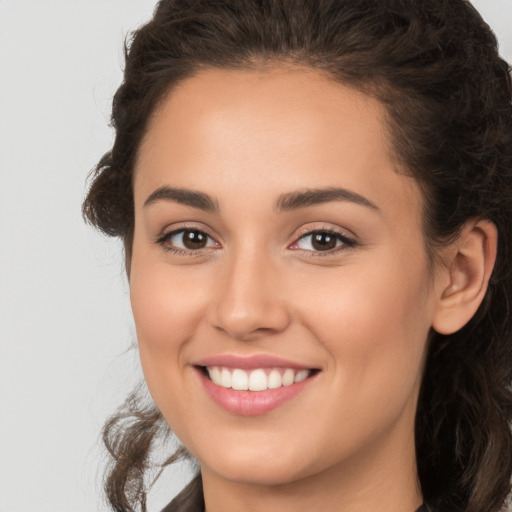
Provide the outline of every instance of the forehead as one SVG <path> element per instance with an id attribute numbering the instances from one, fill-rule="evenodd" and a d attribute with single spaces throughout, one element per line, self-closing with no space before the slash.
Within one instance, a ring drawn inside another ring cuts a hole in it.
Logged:
<path id="1" fill-rule="evenodd" d="M 228 143 L 246 147 L 250 141 L 255 148 L 259 142 L 273 142 L 269 148 L 302 147 L 322 143 L 324 155 L 328 145 L 339 145 L 348 140 L 364 143 L 368 139 L 372 139 L 372 145 L 386 152 L 389 148 L 385 120 L 386 113 L 381 103 L 355 89 L 336 83 L 313 69 L 289 67 L 261 70 L 234 70 L 206 69 L 183 81 L 173 88 L 159 105 L 151 118 L 139 152 L 139 164 L 157 143 L 164 142 L 175 150 L 182 147 L 181 142 L 200 142 L 205 151 L 216 147 L 223 150 Z"/>
<path id="2" fill-rule="evenodd" d="M 239 193 L 250 190 L 252 196 L 276 193 L 276 187 L 287 193 L 291 189 L 339 186 L 362 193 L 374 203 L 384 201 L 416 208 L 420 194 L 414 181 L 398 172 L 392 153 L 386 121 L 386 111 L 380 102 L 353 88 L 337 83 L 310 69 L 287 67 L 255 71 L 207 69 L 184 81 L 170 92 L 154 113 L 139 151 L 135 172 L 135 196 L 138 203 L 159 186 L 168 185 L 199 189 L 220 197 L 239 185 Z"/>

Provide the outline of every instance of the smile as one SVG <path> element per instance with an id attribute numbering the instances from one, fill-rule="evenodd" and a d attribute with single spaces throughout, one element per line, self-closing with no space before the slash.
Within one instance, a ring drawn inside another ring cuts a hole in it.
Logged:
<path id="1" fill-rule="evenodd" d="M 224 388 L 242 391 L 247 390 L 257 392 L 291 386 L 306 379 L 312 374 L 312 370 L 287 368 L 259 368 L 248 371 L 244 369 L 214 366 L 205 367 L 206 373 L 210 380 L 216 385 Z"/>
<path id="2" fill-rule="evenodd" d="M 246 358 L 229 355 L 212 357 L 197 362 L 193 365 L 205 392 L 216 405 L 231 414 L 246 416 L 254 416 L 266 414 L 275 409 L 303 394 L 304 390 L 309 387 L 321 371 L 316 368 L 308 368 L 303 365 L 272 356 L 263 355 Z"/>

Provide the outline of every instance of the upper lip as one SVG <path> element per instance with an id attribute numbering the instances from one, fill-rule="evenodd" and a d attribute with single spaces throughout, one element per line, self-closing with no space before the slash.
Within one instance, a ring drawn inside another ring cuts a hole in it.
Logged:
<path id="1" fill-rule="evenodd" d="M 271 355 L 264 354 L 249 356 L 240 356 L 232 354 L 227 354 L 223 355 L 217 355 L 204 358 L 199 360 L 194 363 L 195 366 L 211 367 L 214 366 L 251 370 L 261 368 L 283 367 L 301 370 L 302 369 L 312 369 L 312 367 L 307 365 L 302 364 Z"/>

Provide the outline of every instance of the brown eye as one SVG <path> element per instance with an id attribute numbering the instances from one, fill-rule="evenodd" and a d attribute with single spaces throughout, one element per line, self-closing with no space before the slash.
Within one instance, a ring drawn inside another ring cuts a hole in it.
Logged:
<path id="1" fill-rule="evenodd" d="M 338 250 L 346 249 L 354 247 L 356 245 L 355 241 L 338 232 L 327 230 L 314 230 L 300 237 L 290 248 L 293 249 L 298 249 L 312 253 L 324 253 L 333 254 L 338 252 Z"/>
<path id="2" fill-rule="evenodd" d="M 182 232 L 182 243 L 185 248 L 192 250 L 197 249 L 201 249 L 207 246 L 208 239 L 208 235 L 200 231 L 196 230 L 186 230 Z"/>
<path id="3" fill-rule="evenodd" d="M 175 252 L 186 251 L 199 251 L 203 249 L 213 248 L 217 248 L 218 244 L 204 231 L 197 229 L 181 229 L 164 235 L 158 242 L 164 249 Z"/>
<path id="4" fill-rule="evenodd" d="M 312 236 L 311 243 L 312 246 L 315 250 L 322 251 L 334 249 L 337 245 L 338 241 L 338 237 L 332 233 L 326 232 L 313 232 L 311 236 Z"/>

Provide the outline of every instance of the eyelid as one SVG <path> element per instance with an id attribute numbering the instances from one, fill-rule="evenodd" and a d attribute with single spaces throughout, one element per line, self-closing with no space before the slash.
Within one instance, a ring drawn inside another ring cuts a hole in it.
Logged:
<path id="1" fill-rule="evenodd" d="M 313 232 L 326 232 L 336 234 L 341 236 L 347 239 L 355 241 L 357 237 L 354 233 L 347 229 L 330 223 L 322 222 L 312 222 L 308 223 L 297 230 L 294 235 L 295 239 L 298 239 Z"/>

